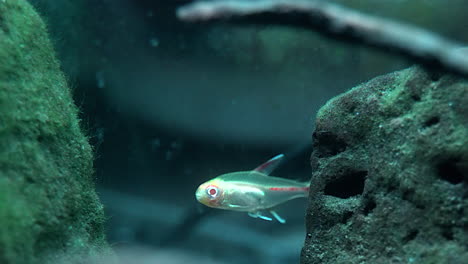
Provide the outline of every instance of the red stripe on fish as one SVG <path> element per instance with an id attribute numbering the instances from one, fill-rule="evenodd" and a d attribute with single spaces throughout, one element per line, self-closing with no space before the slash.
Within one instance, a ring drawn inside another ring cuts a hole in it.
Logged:
<path id="1" fill-rule="evenodd" d="M 269 190 L 274 191 L 309 191 L 309 187 L 273 187 L 269 188 Z"/>

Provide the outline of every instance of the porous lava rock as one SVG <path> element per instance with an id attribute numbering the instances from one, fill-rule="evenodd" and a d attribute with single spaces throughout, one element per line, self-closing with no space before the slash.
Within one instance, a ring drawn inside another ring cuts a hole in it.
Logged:
<path id="1" fill-rule="evenodd" d="M 103 229 L 104 217 L 102 207 L 95 192 L 93 181 L 92 150 L 80 128 L 76 107 L 73 103 L 69 87 L 56 59 L 43 22 L 26 0 L 2 0 L 0 4 L 0 226 L 0 264 L 70 263 L 90 263 L 94 256 L 100 256 L 110 254 L 109 246 L 105 240 Z"/>
<path id="2" fill-rule="evenodd" d="M 417 66 L 378 77 L 330 100 L 318 113 L 314 138 L 314 150 L 311 157 L 313 175 L 306 219 L 307 234 L 301 256 L 301 264 L 320 263 L 426 263 L 467 263 L 468 259 L 468 79 L 427 71 Z"/>

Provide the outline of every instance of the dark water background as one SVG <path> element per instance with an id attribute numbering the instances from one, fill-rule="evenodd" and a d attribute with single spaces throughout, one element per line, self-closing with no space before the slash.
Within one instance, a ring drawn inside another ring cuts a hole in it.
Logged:
<path id="1" fill-rule="evenodd" d="M 96 184 L 108 217 L 108 238 L 118 252 L 145 251 L 138 256 L 154 257 L 164 263 L 269 263 L 297 263 L 304 236 L 305 199 L 293 201 L 277 210 L 288 221 L 285 225 L 251 218 L 242 213 L 212 210 L 197 204 L 193 193 L 199 184 L 222 173 L 251 169 L 278 153 L 285 153 L 287 160 L 273 175 L 306 181 L 310 176 L 309 154 L 315 113 L 328 99 L 362 82 L 381 74 L 404 68 L 410 64 L 400 58 L 324 39 L 312 32 L 273 26 L 241 26 L 224 23 L 194 25 L 180 22 L 175 18 L 175 8 L 190 1 L 96 0 L 69 1 L 35 0 L 33 2 L 47 21 L 64 69 L 74 90 L 75 101 L 81 110 L 82 122 L 95 149 Z M 468 7 L 463 1 L 369 1 L 344 1 L 349 5 L 373 13 L 392 17 L 427 27 L 457 40 L 466 41 L 468 24 L 463 14 Z M 450 19 L 439 19 L 450 15 Z"/>

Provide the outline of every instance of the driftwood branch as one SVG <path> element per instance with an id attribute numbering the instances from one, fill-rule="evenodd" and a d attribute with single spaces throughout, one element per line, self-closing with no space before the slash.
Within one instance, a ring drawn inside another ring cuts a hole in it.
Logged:
<path id="1" fill-rule="evenodd" d="M 461 49 L 462 45 L 451 41 L 429 31 L 407 24 L 369 15 L 322 0 L 220 0 L 216 1 L 200 1 L 180 7 L 177 11 L 178 18 L 185 21 L 198 22 L 213 20 L 227 20 L 237 22 L 286 25 L 311 29 L 330 37 L 342 40 L 360 43 L 387 51 L 399 53 L 424 65 L 468 76 L 468 54 L 467 49 Z"/>

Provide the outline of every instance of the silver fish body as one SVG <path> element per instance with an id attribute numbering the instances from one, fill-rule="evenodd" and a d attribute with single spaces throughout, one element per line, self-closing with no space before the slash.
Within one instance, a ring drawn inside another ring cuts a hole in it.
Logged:
<path id="1" fill-rule="evenodd" d="M 261 215 L 260 211 L 267 210 L 281 222 L 285 222 L 271 209 L 276 206 L 290 200 L 303 197 L 307 197 L 309 192 L 309 182 L 302 182 L 268 175 L 278 164 L 283 155 L 282 154 L 273 158 L 251 171 L 243 171 L 224 174 L 217 177 L 200 185 L 196 192 L 196 197 L 199 202 L 207 206 L 215 208 L 235 211 L 248 212 L 250 216 L 261 218 L 267 220 L 271 220 L 271 218 Z"/>

